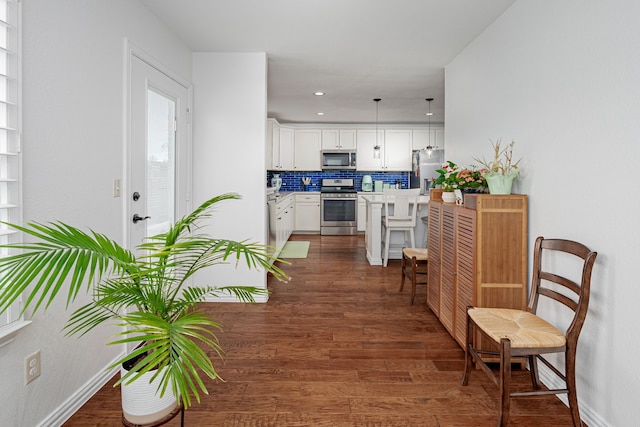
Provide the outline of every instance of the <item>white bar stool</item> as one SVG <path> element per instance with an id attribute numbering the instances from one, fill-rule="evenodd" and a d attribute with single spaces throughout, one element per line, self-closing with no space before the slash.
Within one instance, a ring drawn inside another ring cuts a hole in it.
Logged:
<path id="1" fill-rule="evenodd" d="M 384 242 L 383 265 L 385 268 L 388 262 L 389 254 L 390 239 L 392 231 L 399 231 L 403 232 L 405 240 L 405 246 L 415 248 L 415 230 L 418 207 L 417 199 L 419 195 L 420 189 L 388 189 L 383 191 L 385 214 L 382 218 L 382 226 L 384 230 Z M 407 233 L 409 236 L 410 246 L 407 243 Z M 389 213 L 393 210 L 393 214 Z"/>
<path id="2" fill-rule="evenodd" d="M 428 216 L 425 216 L 421 217 L 421 220 L 424 225 L 424 237 L 423 241 L 424 245 L 424 248 L 428 248 Z"/>

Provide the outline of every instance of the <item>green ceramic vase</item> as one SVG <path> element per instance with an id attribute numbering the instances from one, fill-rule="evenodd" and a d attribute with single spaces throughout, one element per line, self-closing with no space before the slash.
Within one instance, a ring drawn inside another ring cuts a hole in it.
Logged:
<path id="1" fill-rule="evenodd" d="M 517 173 L 512 173 L 507 175 L 493 174 L 488 174 L 483 176 L 487 182 L 490 194 L 511 194 L 513 182 L 517 175 Z"/>

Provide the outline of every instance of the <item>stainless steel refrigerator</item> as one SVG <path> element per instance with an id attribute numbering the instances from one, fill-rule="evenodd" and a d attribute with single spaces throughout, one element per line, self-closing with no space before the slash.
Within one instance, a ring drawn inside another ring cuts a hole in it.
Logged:
<path id="1" fill-rule="evenodd" d="M 409 178 L 410 188 L 421 188 L 421 194 L 428 194 L 432 184 L 432 180 L 438 177 L 439 175 L 436 170 L 441 169 L 442 165 L 444 162 L 444 149 L 435 149 L 430 152 L 424 149 L 412 151 L 413 161 L 412 170 Z"/>

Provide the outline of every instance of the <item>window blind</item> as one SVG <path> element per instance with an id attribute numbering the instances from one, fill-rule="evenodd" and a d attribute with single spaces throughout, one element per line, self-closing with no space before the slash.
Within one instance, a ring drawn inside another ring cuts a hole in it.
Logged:
<path id="1" fill-rule="evenodd" d="M 20 64 L 20 3 L 16 0 L 0 0 L 0 220 L 20 224 L 22 219 L 21 210 L 21 166 L 20 133 L 20 77 L 21 73 Z M 13 306 L 0 315 L 0 338 L 15 330 L 16 324 L 21 322 L 19 300 Z M 20 238 L 19 234 L 9 229 L 5 224 L 0 224 L 0 244 L 14 243 Z M 0 258 L 11 254 L 5 249 L 0 247 Z"/>

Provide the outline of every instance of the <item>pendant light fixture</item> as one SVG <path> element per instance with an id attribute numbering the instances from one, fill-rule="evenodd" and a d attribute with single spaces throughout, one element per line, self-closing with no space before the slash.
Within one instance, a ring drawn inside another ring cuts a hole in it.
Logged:
<path id="1" fill-rule="evenodd" d="M 376 145 L 374 146 L 374 150 L 373 155 L 374 159 L 380 159 L 381 153 L 381 148 L 378 141 L 378 111 L 379 103 L 381 100 L 381 98 L 376 98 L 372 100 L 376 102 L 376 123 L 375 121 L 376 127 L 375 126 L 376 135 L 375 133 L 376 141 Z"/>
<path id="2" fill-rule="evenodd" d="M 433 150 L 437 148 L 436 146 L 432 146 L 431 143 L 431 117 L 433 114 L 431 111 L 431 101 L 433 101 L 433 98 L 427 98 L 426 100 L 429 104 L 429 108 L 428 113 L 426 113 L 427 118 L 428 116 L 428 144 L 425 148 L 428 157 L 431 158 Z"/>

